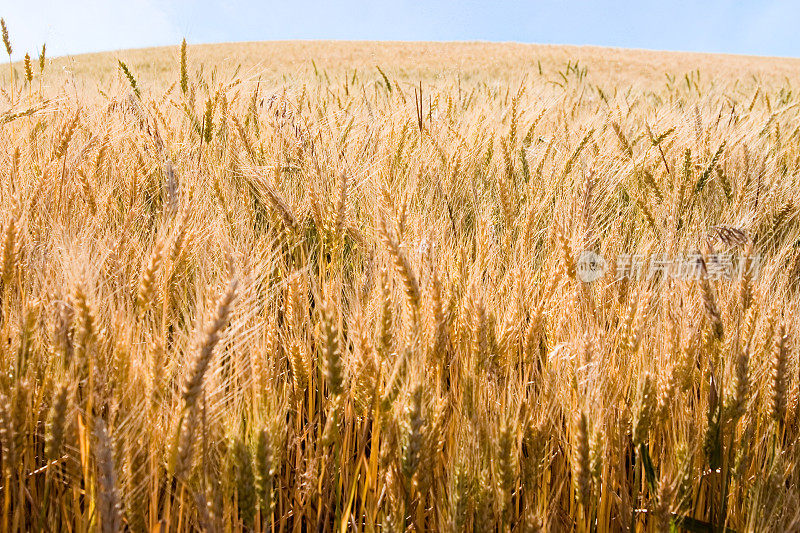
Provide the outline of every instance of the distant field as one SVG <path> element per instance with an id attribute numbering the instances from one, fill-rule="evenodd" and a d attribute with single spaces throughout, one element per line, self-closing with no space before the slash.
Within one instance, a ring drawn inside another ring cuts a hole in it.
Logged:
<path id="1" fill-rule="evenodd" d="M 0 67 L 0 531 L 30 531 L 500 531 L 795 531 L 800 529 L 800 363 L 796 341 L 800 298 L 800 60 L 577 47 L 484 43 L 265 42 L 175 47 L 94 54 Z"/>
<path id="2" fill-rule="evenodd" d="M 239 65 L 243 79 L 263 78 L 265 82 L 296 84 L 314 79 L 314 63 L 320 73 L 327 73 L 334 84 L 342 80 L 345 72 L 351 77 L 354 71 L 364 81 L 375 79 L 377 65 L 392 78 L 411 83 L 418 81 L 451 81 L 460 75 L 463 82 L 507 83 L 526 77 L 531 84 L 565 82 L 557 72 L 564 72 L 568 62 L 588 69 L 587 84 L 619 90 L 631 86 L 654 91 L 665 86 L 668 75 L 675 77 L 677 85 L 698 68 L 701 72 L 700 86 L 706 90 L 711 86 L 744 91 L 759 83 L 777 87 L 798 82 L 800 59 L 617 49 L 586 46 L 533 45 L 509 43 L 396 43 L 321 41 L 280 41 L 202 45 L 190 45 L 188 49 L 196 64 L 228 74 Z M 177 46 L 91 54 L 53 59 L 51 77 L 58 79 L 57 72 L 71 75 L 88 89 L 118 77 L 117 59 L 122 59 L 137 72 L 147 86 L 162 87 L 173 82 L 180 51 Z M 3 74 L 7 83 L 9 74 L 6 70 Z"/>

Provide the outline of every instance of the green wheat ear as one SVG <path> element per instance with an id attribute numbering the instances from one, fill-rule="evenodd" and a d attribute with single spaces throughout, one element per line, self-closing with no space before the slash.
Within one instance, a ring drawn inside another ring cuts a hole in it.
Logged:
<path id="1" fill-rule="evenodd" d="M 119 60 L 118 61 L 119 66 L 123 73 L 126 77 L 133 91 L 137 98 L 141 98 L 141 96 L 139 88 L 135 78 L 127 66 L 123 61 Z"/>
<path id="2" fill-rule="evenodd" d="M 40 74 L 43 73 L 45 67 L 46 53 L 46 44 L 43 44 L 42 47 L 39 57 L 39 64 Z"/>

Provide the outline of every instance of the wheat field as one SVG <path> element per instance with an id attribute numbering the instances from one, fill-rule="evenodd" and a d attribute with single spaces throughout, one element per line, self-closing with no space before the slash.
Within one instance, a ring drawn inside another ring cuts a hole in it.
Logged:
<path id="1" fill-rule="evenodd" d="M 799 60 L 508 44 L 278 42 L 176 47 L 51 59 L 38 56 L 0 68 L 0 198 L 0 441 L 2 448 L 0 531 L 479 531 L 800 531 L 800 367 L 796 345 L 800 244 L 797 194 L 800 159 Z M 586 251 L 605 258 L 598 278 L 587 282 Z M 665 260 L 691 269 L 688 275 L 652 268 Z M 14 28 L 3 37 L 10 57 Z"/>

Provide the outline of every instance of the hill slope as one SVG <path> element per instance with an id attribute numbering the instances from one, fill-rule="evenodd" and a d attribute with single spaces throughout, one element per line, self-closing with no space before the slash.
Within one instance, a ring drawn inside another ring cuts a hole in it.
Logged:
<path id="1" fill-rule="evenodd" d="M 268 81 L 302 82 L 313 78 L 315 63 L 319 72 L 326 73 L 336 81 L 356 71 L 362 76 L 375 77 L 377 65 L 391 77 L 406 81 L 431 80 L 460 75 L 465 82 L 471 80 L 498 82 L 517 80 L 525 76 L 534 84 L 538 81 L 560 83 L 565 81 L 558 75 L 570 64 L 588 68 L 588 79 L 593 83 L 610 88 L 636 84 L 651 89 L 662 86 L 671 75 L 680 83 L 683 77 L 699 69 L 703 86 L 713 83 L 727 87 L 737 82 L 749 86 L 754 83 L 776 86 L 797 81 L 800 70 L 800 59 L 618 49 L 586 46 L 532 45 L 512 43 L 429 43 L 313 41 L 282 41 L 199 45 L 189 45 L 189 53 L 196 64 L 214 65 L 222 71 L 241 66 L 241 72 L 249 78 L 261 77 Z M 54 59 L 51 70 L 58 72 L 64 70 L 80 81 L 104 83 L 104 76 L 117 74 L 117 59 L 122 59 L 148 83 L 158 85 L 174 81 L 179 57 L 179 45 L 172 47 L 131 50 L 74 56 Z"/>

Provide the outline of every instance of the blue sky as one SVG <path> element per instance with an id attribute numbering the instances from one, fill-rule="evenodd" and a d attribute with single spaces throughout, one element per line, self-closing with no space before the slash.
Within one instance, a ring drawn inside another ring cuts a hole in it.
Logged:
<path id="1" fill-rule="evenodd" d="M 39 0 L 0 0 L 0 14 L 8 24 L 17 60 L 27 51 L 34 57 L 42 42 L 47 42 L 49 56 L 115 49 L 176 44 L 185 36 L 190 43 L 261 40 L 304 39 L 403 40 L 475 40 L 565 44 L 585 44 L 667 50 L 681 50 L 800 57 L 800 3 L 796 0 L 710 0 L 678 1 L 500 0 L 479 2 L 472 0 L 344 0 L 339 2 L 320 0 L 262 1 L 246 0 Z"/>

